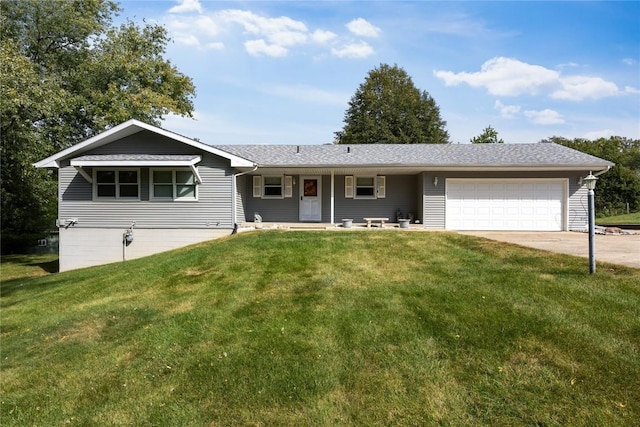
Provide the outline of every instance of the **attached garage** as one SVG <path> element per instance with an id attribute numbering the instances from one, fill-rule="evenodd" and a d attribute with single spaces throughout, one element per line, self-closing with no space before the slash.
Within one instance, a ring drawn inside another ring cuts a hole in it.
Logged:
<path id="1" fill-rule="evenodd" d="M 493 230 L 516 231 L 561 231 L 566 229 L 565 225 L 567 192 L 567 179 L 446 179 L 446 228 L 452 230 Z"/>

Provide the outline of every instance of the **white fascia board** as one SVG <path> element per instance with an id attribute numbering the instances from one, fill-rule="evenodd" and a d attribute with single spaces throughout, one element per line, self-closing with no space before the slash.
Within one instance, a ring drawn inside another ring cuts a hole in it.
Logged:
<path id="1" fill-rule="evenodd" d="M 200 162 L 202 156 L 198 156 L 191 160 L 111 160 L 113 161 L 105 160 L 71 160 L 70 162 L 71 166 L 88 167 L 190 167 Z"/>
<path id="2" fill-rule="evenodd" d="M 599 166 L 589 165 L 574 165 L 560 166 L 556 165 L 550 166 L 485 166 L 462 165 L 458 166 L 436 166 L 424 167 L 425 171 L 519 171 L 523 172 L 554 171 L 569 171 L 602 170 L 606 171 L 610 168 L 609 166 L 597 165 Z"/>
<path id="3" fill-rule="evenodd" d="M 185 144 L 230 160 L 232 167 L 253 167 L 254 163 L 246 159 L 231 154 L 208 145 L 143 122 L 132 119 L 62 151 L 33 164 L 37 168 L 59 168 L 61 160 L 68 158 L 72 155 L 93 149 L 138 132 L 145 130 L 167 137 Z"/>
<path id="4" fill-rule="evenodd" d="M 136 120 L 132 119 L 75 145 L 33 164 L 37 168 L 47 168 L 51 167 L 56 168 L 60 168 L 60 160 L 68 157 L 76 153 L 85 151 L 91 148 L 96 148 L 119 139 L 136 133 L 151 126 Z"/>

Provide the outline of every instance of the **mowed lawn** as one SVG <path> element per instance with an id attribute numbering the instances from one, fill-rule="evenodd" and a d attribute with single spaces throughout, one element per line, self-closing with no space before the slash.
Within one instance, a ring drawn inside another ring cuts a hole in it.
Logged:
<path id="1" fill-rule="evenodd" d="M 630 224 L 640 224 L 640 212 L 635 212 L 637 213 L 632 213 L 621 215 L 609 217 L 597 218 L 596 221 L 597 224 L 606 224 L 610 225 L 623 224 L 627 225 Z"/>
<path id="2" fill-rule="evenodd" d="M 371 230 L 349 232 L 271 231 L 243 233 L 220 240 L 125 263 L 37 277 L 3 279 L 1 301 L 1 368 L 0 423 L 4 426 L 40 425 L 303 426 L 447 425 L 458 426 L 637 426 L 640 419 L 640 270 L 600 263 L 597 275 L 590 276 L 586 259 L 548 253 L 452 233 Z"/>

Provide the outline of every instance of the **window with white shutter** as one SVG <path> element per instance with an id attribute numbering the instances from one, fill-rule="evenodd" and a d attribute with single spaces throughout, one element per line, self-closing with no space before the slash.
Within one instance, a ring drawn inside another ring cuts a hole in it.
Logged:
<path id="1" fill-rule="evenodd" d="M 261 197 L 262 195 L 262 183 L 261 176 L 253 176 L 253 197 Z"/>
<path id="2" fill-rule="evenodd" d="M 284 195 L 285 198 L 291 198 L 292 196 L 292 186 L 293 188 L 292 180 L 292 176 L 285 176 Z"/>
<path id="3" fill-rule="evenodd" d="M 345 176 L 345 198 L 353 198 L 354 196 L 354 177 L 352 176 Z"/>
<path id="4" fill-rule="evenodd" d="M 378 176 L 377 179 L 377 197 L 380 198 L 385 198 L 386 196 L 386 177 L 384 176 Z"/>

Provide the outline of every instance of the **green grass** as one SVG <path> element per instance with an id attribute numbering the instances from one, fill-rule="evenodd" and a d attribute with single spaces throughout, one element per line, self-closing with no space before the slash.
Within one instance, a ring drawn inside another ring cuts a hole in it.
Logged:
<path id="1" fill-rule="evenodd" d="M 58 254 L 40 254 L 38 255 L 3 255 L 1 259 L 0 270 L 0 280 L 5 281 L 16 279 L 22 279 L 43 276 L 58 271 Z"/>
<path id="2" fill-rule="evenodd" d="M 3 278 L 1 299 L 1 330 L 0 421 L 3 426 L 44 425 L 261 425 L 294 426 L 455 425 L 636 426 L 640 416 L 640 270 L 600 263 L 597 275 L 590 275 L 584 259 L 538 251 L 457 234 L 375 230 L 371 232 L 251 232 L 139 260 L 35 278 Z"/>
<path id="3" fill-rule="evenodd" d="M 637 213 L 633 213 L 609 217 L 597 218 L 595 222 L 598 224 L 617 225 L 632 224 L 640 224 L 640 212 L 635 212 Z"/>

